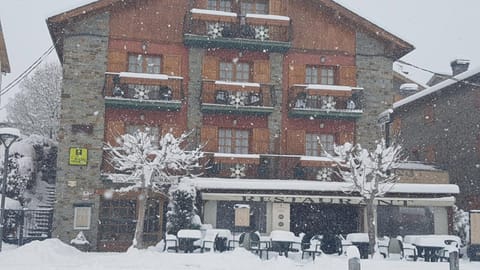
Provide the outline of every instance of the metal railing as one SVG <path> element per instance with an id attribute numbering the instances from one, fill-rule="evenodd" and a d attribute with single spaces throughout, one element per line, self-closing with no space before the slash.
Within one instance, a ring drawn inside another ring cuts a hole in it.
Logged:
<path id="1" fill-rule="evenodd" d="M 35 240 L 43 240 L 51 237 L 53 224 L 53 209 L 47 210 L 5 210 L 5 218 L 3 222 L 5 231 L 3 238 L 4 242 L 12 244 L 21 245 L 28 243 Z"/>

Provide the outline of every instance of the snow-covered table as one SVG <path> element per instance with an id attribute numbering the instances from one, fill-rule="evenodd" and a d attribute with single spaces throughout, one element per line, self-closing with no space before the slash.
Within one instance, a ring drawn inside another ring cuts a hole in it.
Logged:
<path id="1" fill-rule="evenodd" d="M 202 234 L 200 230 L 196 230 L 183 229 L 179 231 L 178 230 L 177 236 L 179 243 L 180 249 L 184 250 L 185 253 L 190 252 L 192 253 L 195 249 L 200 247 L 201 246 L 196 246 L 194 243 L 202 238 Z"/>
<path id="2" fill-rule="evenodd" d="M 362 259 L 368 259 L 369 239 L 368 234 L 366 233 L 351 233 L 347 235 L 346 240 L 350 242 L 358 248 L 360 252 L 361 258 Z"/>

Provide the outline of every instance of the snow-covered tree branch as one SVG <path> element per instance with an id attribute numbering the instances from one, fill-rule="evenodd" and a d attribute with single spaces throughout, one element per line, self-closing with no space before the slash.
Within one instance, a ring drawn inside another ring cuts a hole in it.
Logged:
<path id="1" fill-rule="evenodd" d="M 345 192 L 354 193 L 358 193 L 363 199 L 366 206 L 368 232 L 370 243 L 370 254 L 373 254 L 376 234 L 376 226 L 375 222 L 376 204 L 375 199 L 379 197 L 383 197 L 394 185 L 400 178 L 395 171 L 402 159 L 402 146 L 394 144 L 387 147 L 385 140 L 382 140 L 376 143 L 376 148 L 372 151 L 365 149 L 359 144 L 353 145 L 349 143 L 339 146 L 335 146 L 334 151 L 337 157 L 332 157 L 337 166 L 336 174 L 343 180 L 352 184 L 352 188 Z"/>
<path id="2" fill-rule="evenodd" d="M 189 174 L 195 169 L 199 167 L 199 159 L 203 156 L 202 147 L 198 147 L 191 151 L 186 151 L 182 147 L 190 133 L 185 133 L 176 139 L 172 134 L 168 133 L 160 139 L 158 144 L 155 143 L 155 137 L 146 130 L 145 132 L 138 130 L 133 134 L 125 134 L 120 136 L 117 141 L 120 146 L 113 146 L 106 143 L 105 150 L 110 157 L 110 161 L 114 168 L 129 175 L 126 179 L 129 182 L 134 182 L 132 188 L 136 188 L 140 190 L 140 194 L 138 198 L 139 207 L 138 205 L 137 223 L 134 242 L 134 247 L 143 248 L 143 226 L 146 207 L 146 202 L 148 198 L 148 191 L 161 191 L 166 192 L 166 186 L 173 184 L 177 184 L 178 178 Z"/>

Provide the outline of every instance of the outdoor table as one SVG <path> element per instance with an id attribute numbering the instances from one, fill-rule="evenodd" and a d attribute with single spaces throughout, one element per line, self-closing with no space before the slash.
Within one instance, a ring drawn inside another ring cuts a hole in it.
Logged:
<path id="1" fill-rule="evenodd" d="M 350 233 L 352 234 L 348 234 L 346 240 L 350 242 L 354 245 L 359 249 L 361 259 L 368 259 L 369 239 L 368 234 L 366 233 Z"/>
<path id="2" fill-rule="evenodd" d="M 288 253 L 293 243 L 296 243 L 297 238 L 295 236 L 292 232 L 284 231 L 280 231 L 276 230 L 278 231 L 272 231 L 270 235 L 271 239 L 271 244 L 272 250 L 278 251 L 280 256 L 282 253 L 287 257 L 288 257 Z"/>
<path id="3" fill-rule="evenodd" d="M 195 242 L 196 241 L 202 238 L 202 235 L 200 230 L 194 230 L 185 229 L 178 231 L 177 236 L 179 243 L 180 249 L 183 249 L 185 253 L 189 252 L 192 253 L 195 249 L 196 248 L 194 244 Z"/>
<path id="4" fill-rule="evenodd" d="M 443 256 L 442 251 L 452 242 L 460 243 L 460 240 L 458 236 L 446 235 L 420 235 L 415 237 L 409 236 L 408 240 L 413 242 L 412 244 L 416 246 L 418 252 L 417 253 L 419 257 L 423 257 L 425 262 L 426 261 L 432 262 L 436 262 Z"/>

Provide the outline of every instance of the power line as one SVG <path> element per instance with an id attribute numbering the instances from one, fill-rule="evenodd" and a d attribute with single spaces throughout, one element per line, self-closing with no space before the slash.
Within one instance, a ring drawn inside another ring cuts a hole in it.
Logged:
<path id="1" fill-rule="evenodd" d="M 446 79 L 444 80 L 450 79 L 456 82 L 460 82 L 474 86 L 479 87 L 480 87 L 480 84 L 475 83 L 467 80 L 460 80 L 455 77 L 456 76 L 450 75 L 441 75 Z M 437 74 L 437 73 L 428 69 L 420 67 L 414 64 L 401 60 L 397 60 L 397 62 L 403 64 L 420 70 L 426 72 L 433 74 Z"/>
<path id="2" fill-rule="evenodd" d="M 25 70 L 16 78 L 0 91 L 0 96 L 3 96 L 16 86 L 26 77 L 41 64 L 44 60 L 54 49 L 54 45 L 53 45 L 49 48 L 37 59 Z"/>

